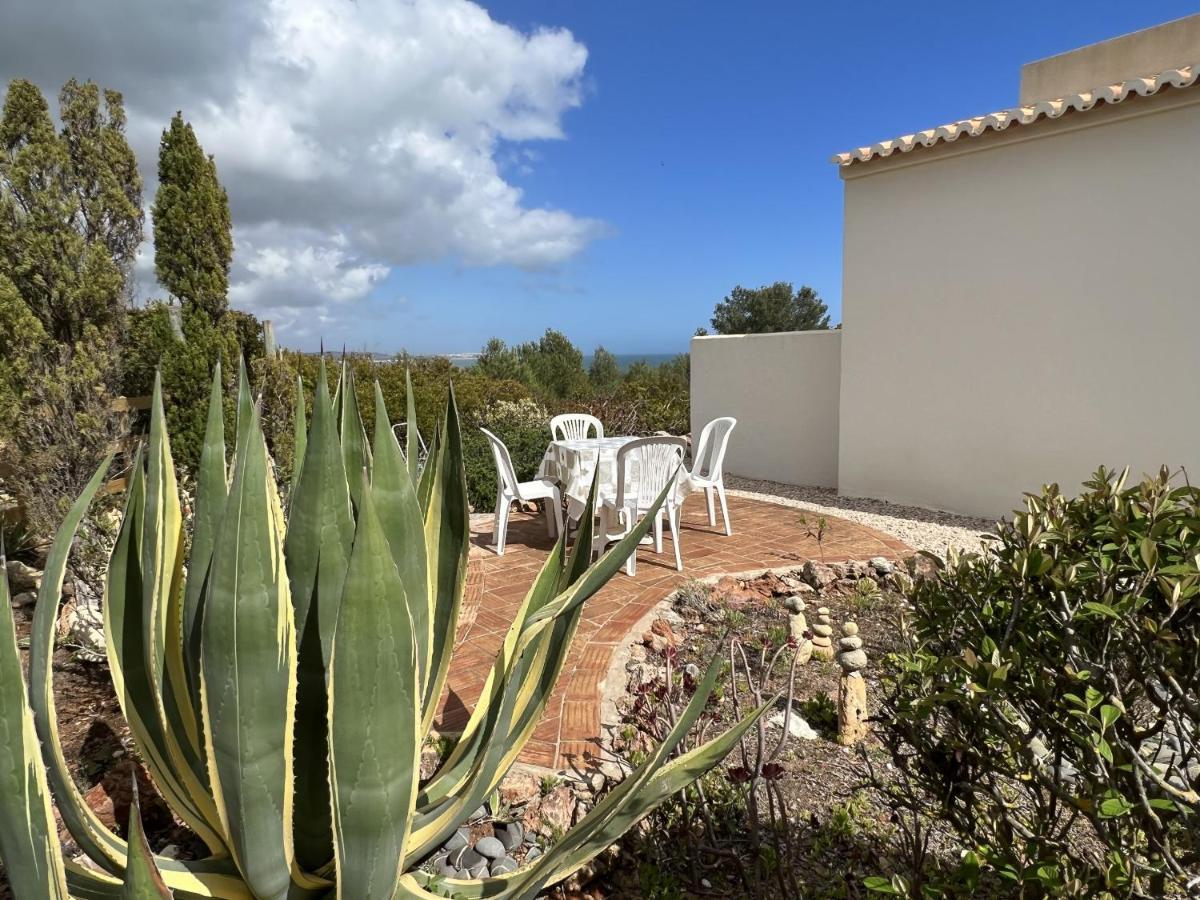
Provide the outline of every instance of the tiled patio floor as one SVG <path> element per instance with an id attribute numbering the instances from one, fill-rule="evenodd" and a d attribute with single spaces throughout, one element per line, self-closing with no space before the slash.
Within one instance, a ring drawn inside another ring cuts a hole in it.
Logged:
<path id="1" fill-rule="evenodd" d="M 592 769 L 588 758 L 599 754 L 601 687 L 614 652 L 625 642 L 632 627 L 687 578 L 795 565 L 819 554 L 816 541 L 805 536 L 795 509 L 743 498 L 728 498 L 735 533 L 730 537 L 708 525 L 702 493 L 689 498 L 683 510 L 682 546 L 685 571 L 675 572 L 669 536 L 664 536 L 664 554 L 658 555 L 649 547 L 640 548 L 635 577 L 619 572 L 604 589 L 588 601 L 556 691 L 537 730 L 521 756 L 521 762 L 556 769 Z M 437 727 L 453 732 L 462 728 L 489 672 L 505 632 L 553 543 L 546 535 L 544 518 L 515 512 L 510 522 L 505 556 L 497 557 L 491 547 L 492 517 L 473 516 L 469 574 L 458 638 L 449 678 L 449 690 Z M 824 557 L 828 562 L 883 556 L 894 559 L 912 552 L 901 541 L 857 523 L 830 518 L 824 542 Z"/>

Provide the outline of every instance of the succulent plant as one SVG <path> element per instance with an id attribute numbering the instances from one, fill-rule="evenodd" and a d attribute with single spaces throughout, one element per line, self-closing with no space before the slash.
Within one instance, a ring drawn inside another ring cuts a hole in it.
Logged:
<path id="1" fill-rule="evenodd" d="M 367 440 L 346 370 L 332 398 L 322 364 L 307 432 L 297 429 L 297 467 L 285 514 L 258 415 L 242 371 L 231 470 L 227 471 L 219 371 L 214 376 L 189 546 L 181 515 L 159 384 L 155 385 L 148 443 L 129 474 L 124 514 L 108 571 L 105 604 L 108 663 L 136 749 L 164 799 L 210 850 L 203 860 L 152 856 L 134 809 L 128 842 L 105 828 L 73 782 L 57 732 L 51 661 L 61 583 L 74 533 L 106 476 L 111 459 L 102 464 L 67 516 L 49 554 L 32 627 L 28 691 L 25 686 L 11 615 L 0 615 L 0 851 L 17 897 L 338 898 L 528 898 L 574 871 L 661 802 L 719 762 L 763 710 L 756 710 L 712 742 L 677 756 L 673 752 L 702 709 L 719 673 L 715 660 L 674 728 L 653 755 L 608 794 L 548 852 L 517 872 L 479 880 L 444 880 L 418 867 L 492 793 L 534 731 L 557 680 L 585 603 L 613 575 L 645 534 L 653 514 L 592 566 L 589 514 L 570 553 L 561 536 L 516 614 L 469 722 L 434 776 L 420 780 L 420 754 L 445 687 L 468 564 L 469 519 L 457 416 L 452 390 L 423 468 L 397 444 L 377 386 L 373 441 Z M 63 859 L 49 801 L 52 790 L 63 825 L 90 863 Z M 305 419 L 303 391 L 297 391 L 297 422 Z M 411 398 L 408 435 L 417 434 Z"/>

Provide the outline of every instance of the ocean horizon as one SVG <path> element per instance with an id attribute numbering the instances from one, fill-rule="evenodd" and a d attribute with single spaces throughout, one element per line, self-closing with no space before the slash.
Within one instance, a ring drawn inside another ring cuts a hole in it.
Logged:
<path id="1" fill-rule="evenodd" d="M 613 354 L 622 373 L 626 373 L 632 365 L 639 362 L 655 367 L 672 360 L 686 352 L 682 351 L 678 353 L 647 353 Z M 477 356 L 454 355 L 450 357 L 454 365 L 461 368 L 469 368 L 476 362 Z M 593 354 L 584 354 L 583 363 L 585 369 L 590 369 L 593 358 Z"/>

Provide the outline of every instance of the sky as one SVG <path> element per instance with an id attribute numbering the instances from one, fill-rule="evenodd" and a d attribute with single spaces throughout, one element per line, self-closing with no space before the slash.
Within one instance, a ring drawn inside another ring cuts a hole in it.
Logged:
<path id="1" fill-rule="evenodd" d="M 158 139 L 176 109 L 189 118 L 228 191 L 236 232 L 230 303 L 273 321 L 284 345 L 425 354 L 475 351 L 491 336 L 520 343 L 553 326 L 588 351 L 600 344 L 617 353 L 679 353 L 731 288 L 785 281 L 813 286 L 840 319 L 842 192 L 833 153 L 1016 104 L 1021 64 L 1199 11 L 1200 3 L 1059 2 L 814 4 L 783 0 L 558 0 L 112 0 L 41 0 L 5 4 L 0 11 L 0 82 L 29 77 L 51 97 L 70 76 L 122 91 L 150 205 L 153 196 Z M 148 242 L 137 266 L 137 296 L 143 302 L 160 297 Z"/>

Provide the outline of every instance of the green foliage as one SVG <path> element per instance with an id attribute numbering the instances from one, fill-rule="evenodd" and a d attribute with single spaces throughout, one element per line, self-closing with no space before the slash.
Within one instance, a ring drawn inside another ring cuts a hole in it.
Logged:
<path id="1" fill-rule="evenodd" d="M 584 369 L 582 352 L 562 333 L 553 329 L 548 329 L 539 340 L 522 344 L 517 351 L 521 364 L 527 368 L 532 383 L 543 396 L 556 400 L 564 400 L 588 393 L 587 374 Z"/>
<path id="2" fill-rule="evenodd" d="M 158 281 L 188 309 L 202 310 L 214 323 L 227 308 L 228 275 L 233 252 L 232 227 L 227 196 L 219 181 L 213 157 L 205 155 L 190 125 L 178 111 L 161 138 L 158 166 L 159 185 L 152 210 L 155 251 L 155 270 Z"/>
<path id="3" fill-rule="evenodd" d="M 594 351 L 588 374 L 593 388 L 596 392 L 603 394 L 610 394 L 615 391 L 622 381 L 622 374 L 615 356 L 603 347 L 599 345 Z"/>
<path id="4" fill-rule="evenodd" d="M 522 401 L 497 401 L 477 413 L 472 427 L 464 434 L 463 443 L 469 500 L 476 510 L 491 511 L 495 505 L 498 484 L 496 467 L 488 442 L 478 428 L 486 428 L 498 436 L 507 446 L 518 480 L 525 481 L 534 478 L 551 436 L 548 428 L 549 416 L 545 409 L 534 401 L 526 399 Z"/>
<path id="5" fill-rule="evenodd" d="M 517 348 L 507 346 L 504 341 L 498 338 L 493 338 L 488 341 L 472 368 L 480 374 L 494 379 L 518 381 L 527 384 L 532 383 L 532 374 L 522 358 Z"/>
<path id="6" fill-rule="evenodd" d="M 1200 488 L 1173 485 L 1166 469 L 1135 486 L 1101 468 L 1078 498 L 1068 499 L 1054 485 L 1027 497 L 1024 510 L 1001 525 L 987 553 L 952 555 L 934 577 L 917 582 L 910 592 L 913 611 L 903 630 L 908 648 L 892 659 L 887 696 L 881 712 L 882 734 L 902 778 L 887 791 L 893 806 L 915 824 L 907 833 L 917 835 L 926 810 L 954 828 L 992 870 L 1024 893 L 1158 895 L 1200 873 L 1200 745 Z"/>
<path id="7" fill-rule="evenodd" d="M 343 369 L 336 408 L 322 367 L 315 390 L 302 470 L 284 513 L 263 432 L 244 377 L 239 379 L 236 448 L 227 472 L 219 379 L 214 379 L 188 556 L 160 383 L 155 384 L 148 448 L 133 465 L 124 513 L 110 562 L 104 608 L 109 664 L 133 744 L 165 799 L 212 853 L 205 859 L 183 860 L 151 855 L 135 826 L 129 844 L 107 830 L 75 786 L 58 738 L 52 676 L 55 630 L 67 557 L 81 520 L 108 472 L 108 457 L 68 513 L 48 555 L 30 637 L 30 689 L 25 690 L 10 617 L 0 639 L 0 776 L 0 852 L 19 861 L 24 894 L 94 896 L 176 896 L 213 898 L 346 896 L 368 900 L 420 900 L 430 879 L 418 866 L 492 793 L 533 734 L 548 704 L 588 599 L 597 594 L 646 535 L 665 490 L 630 535 L 590 566 L 592 511 L 586 511 L 575 550 L 558 541 L 522 605 L 461 737 L 430 779 L 420 779 L 420 762 L 446 683 L 466 577 L 470 533 L 457 411 L 451 391 L 438 427 L 440 438 L 419 476 L 407 464 L 389 426 L 381 390 L 374 391 L 376 424 L 362 471 L 343 462 L 364 436 L 349 368 Z M 679 749 L 708 705 L 721 669 L 719 658 L 709 668 L 657 747 L 544 855 L 508 877 L 437 884 L 463 896 L 529 900 L 585 864 L 644 816 L 718 764 L 770 706 L 762 703 L 707 744 Z M 52 794 L 65 829 L 92 865 L 67 867 L 56 853 Z"/>
<path id="8" fill-rule="evenodd" d="M 824 330 L 830 328 L 827 307 L 811 287 L 803 285 L 797 290 L 789 282 L 778 282 L 755 289 L 736 286 L 726 298 L 716 306 L 711 322 L 716 334 L 745 334 L 813 330 Z"/>
<path id="9" fill-rule="evenodd" d="M 56 133 L 45 99 L 34 84 L 18 78 L 10 83 L 0 124 L 0 274 L 7 277 L 50 337 L 67 346 L 82 340 L 88 324 L 103 334 L 119 327 L 123 316 L 126 279 L 142 237 L 141 183 L 134 156 L 124 137 L 125 117 L 120 93 L 100 90 L 94 83 L 67 82 L 58 99 L 63 131 Z"/>

